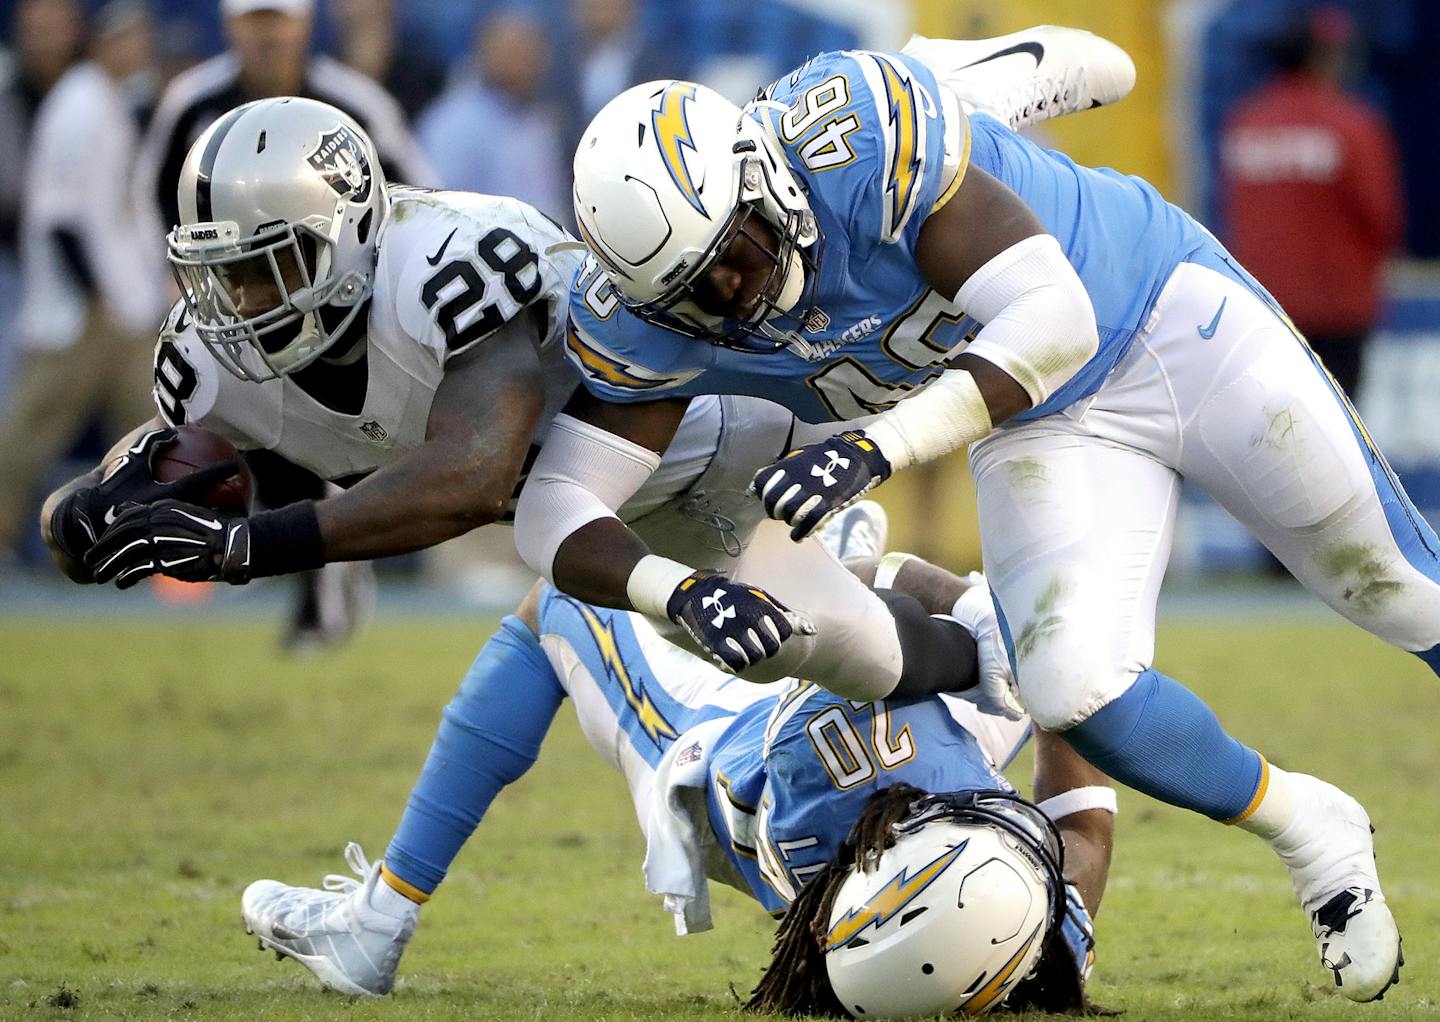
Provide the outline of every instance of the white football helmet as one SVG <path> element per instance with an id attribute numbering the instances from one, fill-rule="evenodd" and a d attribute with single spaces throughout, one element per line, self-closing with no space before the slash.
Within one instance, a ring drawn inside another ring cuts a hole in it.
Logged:
<path id="1" fill-rule="evenodd" d="M 635 86 L 610 101 L 594 118 L 581 138 L 574 161 L 574 209 L 581 236 L 607 271 L 625 304 L 642 317 L 688 335 L 748 350 L 756 350 L 750 336 L 784 313 L 803 320 L 807 283 L 813 286 L 820 232 L 802 189 L 785 162 L 783 151 L 762 119 L 699 83 L 664 79 Z M 692 286 L 753 216 L 774 228 L 767 246 L 774 266 L 758 301 L 741 320 L 723 320 L 705 314 L 691 302 Z"/>
<path id="2" fill-rule="evenodd" d="M 220 363 L 239 377 L 259 382 L 292 373 L 311 363 L 340 339 L 365 308 L 373 286 L 378 238 L 390 210 L 384 177 L 373 143 L 353 119 L 335 107 L 309 99 L 283 97 L 250 102 L 221 115 L 193 144 L 181 169 L 178 188 L 180 220 L 168 236 L 168 257 L 201 340 L 210 345 Z M 365 350 L 356 343 L 353 358 Z"/>
<path id="3" fill-rule="evenodd" d="M 828 977 L 839 1003 L 855 1018 L 904 1018 L 956 1013 L 979 1014 L 1001 1003 L 1014 986 L 1035 969 L 1049 928 L 1058 925 L 1064 911 L 1063 850 L 1056 827 L 1033 805 L 1012 794 L 998 791 L 970 791 L 920 797 L 895 829 L 896 842 L 863 869 L 853 869 L 835 895 L 823 948 Z"/>

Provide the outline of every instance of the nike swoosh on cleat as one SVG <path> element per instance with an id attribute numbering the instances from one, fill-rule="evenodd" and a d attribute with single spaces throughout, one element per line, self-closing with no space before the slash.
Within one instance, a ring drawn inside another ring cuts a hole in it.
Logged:
<path id="1" fill-rule="evenodd" d="M 1031 55 L 1034 59 L 1038 68 L 1044 57 L 1044 48 L 1042 44 L 1037 42 L 1023 42 L 999 51 L 964 66 L 960 69 L 972 67 L 1010 55 L 1022 53 Z"/>
<path id="2" fill-rule="evenodd" d="M 451 231 L 437 251 L 433 255 L 427 257 L 427 263 L 433 267 L 438 264 L 449 243 L 459 228 L 456 228 Z"/>
<path id="3" fill-rule="evenodd" d="M 1220 320 L 1225 308 L 1228 298 L 1222 298 L 1221 304 L 1211 321 L 1207 326 L 1197 326 L 1197 332 L 1202 339 L 1209 340 L 1215 335 Z"/>

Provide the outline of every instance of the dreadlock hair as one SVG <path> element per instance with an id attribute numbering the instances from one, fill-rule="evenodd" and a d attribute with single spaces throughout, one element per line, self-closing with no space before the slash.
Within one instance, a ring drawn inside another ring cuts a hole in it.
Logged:
<path id="1" fill-rule="evenodd" d="M 832 991 L 824 960 L 826 935 L 833 902 L 851 869 L 873 870 L 883 852 L 895 843 L 894 827 L 908 815 L 916 799 L 926 796 L 924 790 L 902 782 L 877 791 L 871 796 L 832 859 L 808 881 L 788 907 L 778 927 L 772 949 L 772 959 L 744 1007 L 749 1011 L 846 1018 L 847 1013 Z"/>

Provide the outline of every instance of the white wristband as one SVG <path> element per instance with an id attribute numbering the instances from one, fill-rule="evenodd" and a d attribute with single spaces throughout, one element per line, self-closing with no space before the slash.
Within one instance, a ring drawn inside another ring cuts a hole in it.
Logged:
<path id="1" fill-rule="evenodd" d="M 1067 816 L 1089 810 L 1101 810 L 1116 814 L 1119 809 L 1115 790 L 1109 786 L 1096 785 L 1073 788 L 1059 793 L 1039 803 L 1038 808 L 1053 821 L 1057 821 Z"/>
<path id="2" fill-rule="evenodd" d="M 948 369 L 939 379 L 884 413 L 864 428 L 865 435 L 873 441 L 895 471 L 939 457 L 965 447 L 989 434 L 993 428 L 989 410 L 972 375 L 964 369 Z"/>
<path id="3" fill-rule="evenodd" d="M 668 619 L 667 606 L 671 597 L 680 584 L 696 570 L 677 561 L 649 553 L 638 561 L 627 580 L 626 593 L 635 610 L 650 617 L 664 620 Z"/>
<path id="4" fill-rule="evenodd" d="M 898 551 L 885 554 L 878 564 L 872 585 L 872 589 L 893 589 L 896 578 L 906 563 L 915 559 L 915 555 Z"/>

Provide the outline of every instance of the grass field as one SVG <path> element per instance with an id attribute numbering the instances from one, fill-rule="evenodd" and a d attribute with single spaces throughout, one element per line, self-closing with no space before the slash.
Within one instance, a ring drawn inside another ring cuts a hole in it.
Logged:
<path id="1" fill-rule="evenodd" d="M 438 713 L 493 622 L 414 618 L 377 625 L 341 654 L 289 661 L 272 655 L 272 624 L 259 620 L 209 624 L 87 619 L 0 622 L 0 1018 L 218 1020 L 733 1019 L 767 952 L 770 922 L 753 904 L 725 890 L 718 893 L 716 932 L 681 940 L 640 881 L 641 843 L 624 787 L 585 746 L 570 712 L 564 709 L 535 770 L 500 799 L 423 918 L 393 999 L 361 1003 L 322 993 L 304 969 L 257 952 L 238 924 L 238 892 L 260 875 L 317 885 L 324 872 L 344 872 L 340 851 L 350 838 L 380 856 L 424 755 Z M 1355 1007 L 1328 988 L 1282 870 L 1259 842 L 1124 792 L 1111 891 L 1098 925 L 1100 952 L 1092 993 L 1136 1019 L 1430 1018 L 1440 1013 L 1440 890 L 1433 851 L 1440 828 L 1440 690 L 1420 663 L 1338 623 L 1208 623 L 1164 625 L 1159 664 L 1205 693 L 1238 736 L 1259 746 L 1284 767 L 1322 772 L 1355 793 L 1371 809 L 1389 898 L 1405 932 L 1409 966 L 1382 1005 Z"/>

